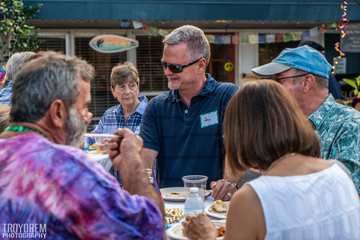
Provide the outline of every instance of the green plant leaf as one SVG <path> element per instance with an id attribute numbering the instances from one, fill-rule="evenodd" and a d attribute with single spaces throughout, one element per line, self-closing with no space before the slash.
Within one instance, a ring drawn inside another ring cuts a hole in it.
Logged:
<path id="1" fill-rule="evenodd" d="M 360 87 L 360 75 L 355 79 L 357 84 L 358 88 Z"/>
<path id="2" fill-rule="evenodd" d="M 40 4 L 36 4 L 29 7 L 29 6 L 24 5 L 22 0 L 0 0 L 0 11 L 4 17 L 0 22 L 0 47 L 1 51 L 0 58 L 0 64 L 4 62 L 13 52 L 18 51 L 34 51 L 38 48 L 38 44 L 37 33 L 36 28 L 27 24 L 28 20 L 34 17 L 34 15 L 38 13 L 41 5 Z M 9 42 L 8 40 L 12 40 Z"/>
<path id="3" fill-rule="evenodd" d="M 352 87 L 357 90 L 358 89 L 358 85 L 356 84 L 355 80 L 351 79 L 348 79 L 344 78 L 343 81 L 344 82 Z"/>

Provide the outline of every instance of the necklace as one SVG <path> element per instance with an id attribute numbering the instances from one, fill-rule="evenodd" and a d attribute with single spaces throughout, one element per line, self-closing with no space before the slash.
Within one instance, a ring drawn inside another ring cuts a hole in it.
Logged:
<path id="1" fill-rule="evenodd" d="M 21 125 L 13 124 L 9 126 L 3 131 L 14 132 L 19 132 L 17 133 L 24 132 L 35 132 L 45 137 L 46 137 L 42 132 L 33 128 L 28 127 Z"/>
<path id="2" fill-rule="evenodd" d="M 287 159 L 296 155 L 298 154 L 296 153 L 288 153 L 284 155 L 279 158 L 270 164 L 270 165 L 265 171 L 264 170 L 262 174 L 264 174 L 275 167 L 277 165 L 285 159 Z"/>

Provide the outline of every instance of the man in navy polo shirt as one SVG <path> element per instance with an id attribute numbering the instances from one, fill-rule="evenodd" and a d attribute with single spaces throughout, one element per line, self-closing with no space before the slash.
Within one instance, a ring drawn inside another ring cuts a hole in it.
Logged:
<path id="1" fill-rule="evenodd" d="M 175 186 L 182 186 L 182 176 L 193 174 L 207 175 L 210 182 L 223 178 L 224 168 L 223 132 L 222 128 L 224 112 L 228 101 L 237 90 L 237 86 L 230 83 L 219 83 L 209 75 L 205 73 L 210 57 L 210 46 L 203 31 L 195 26 L 185 25 L 174 30 L 163 39 L 164 47 L 162 61 L 163 72 L 167 78 L 170 91 L 153 98 L 150 102 L 143 116 L 140 134 L 144 141 L 144 148 L 142 156 L 147 166 L 151 168 L 156 159 L 156 166 L 160 187 Z"/>

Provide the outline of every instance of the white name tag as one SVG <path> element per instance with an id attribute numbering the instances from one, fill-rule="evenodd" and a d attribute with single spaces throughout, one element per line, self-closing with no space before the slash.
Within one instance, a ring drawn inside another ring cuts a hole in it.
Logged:
<path id="1" fill-rule="evenodd" d="M 201 127 L 202 128 L 203 128 L 214 125 L 218 124 L 218 116 L 217 111 L 214 111 L 212 112 L 200 115 Z"/>

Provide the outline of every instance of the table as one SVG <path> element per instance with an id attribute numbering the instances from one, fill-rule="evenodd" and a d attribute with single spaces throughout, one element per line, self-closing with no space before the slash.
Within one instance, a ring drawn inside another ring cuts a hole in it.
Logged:
<path id="1" fill-rule="evenodd" d="M 179 208 L 183 210 L 184 210 L 184 202 L 165 201 L 164 200 L 165 206 L 165 208 Z M 207 198 L 204 203 L 205 203 L 205 208 L 206 208 L 211 205 L 214 201 L 212 197 L 210 196 L 208 197 Z"/>
<path id="2" fill-rule="evenodd" d="M 183 210 L 184 210 L 184 202 L 178 202 L 168 201 L 164 201 L 165 205 L 165 208 L 179 208 Z M 224 226 L 225 224 L 225 220 L 220 220 L 209 216 L 209 217 L 213 222 L 215 225 L 216 226 Z M 178 239 L 180 238 L 171 238 L 169 231 L 173 231 L 173 225 L 175 228 L 177 227 L 174 225 L 178 223 L 174 223 L 174 224 L 168 225 L 166 229 L 167 229 L 167 234 L 168 240 Z M 204 203 L 205 203 L 205 209 L 211 205 L 214 201 L 214 200 L 211 195 L 208 197 L 207 197 Z M 222 239 L 224 238 L 220 237 L 216 239 Z"/>

